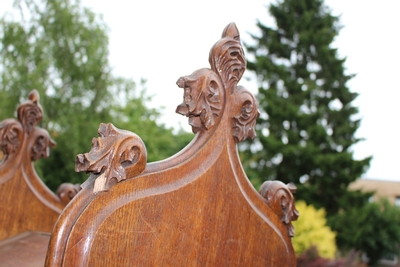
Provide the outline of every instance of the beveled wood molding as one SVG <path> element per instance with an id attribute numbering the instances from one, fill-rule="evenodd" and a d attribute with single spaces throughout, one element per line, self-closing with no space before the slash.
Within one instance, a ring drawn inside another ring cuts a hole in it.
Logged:
<path id="1" fill-rule="evenodd" d="M 287 266 L 295 266 L 295 256 L 286 224 L 279 215 L 254 188 L 244 172 L 237 152 L 237 143 L 255 136 L 254 126 L 259 113 L 256 99 L 247 89 L 237 85 L 247 67 L 236 24 L 231 23 L 224 29 L 221 39 L 211 48 L 209 60 L 212 68 L 203 68 L 177 80 L 177 86 L 183 89 L 183 101 L 176 109 L 177 113 L 187 116 L 195 136 L 189 145 L 172 157 L 158 162 L 146 163 L 139 160 L 145 149 L 144 144 L 139 144 L 134 133 L 115 133 L 110 141 L 103 140 L 102 135 L 94 141 L 91 152 L 78 156 L 76 170 L 92 172 L 81 191 L 75 196 L 60 216 L 51 237 L 45 266 L 103 266 L 117 264 L 121 266 Z M 120 141 L 130 135 L 139 148 L 127 158 L 132 170 L 111 171 L 116 166 L 122 166 L 123 151 L 131 151 L 133 146 L 122 147 Z M 99 127 L 111 127 L 113 132 L 120 132 L 113 125 Z"/>

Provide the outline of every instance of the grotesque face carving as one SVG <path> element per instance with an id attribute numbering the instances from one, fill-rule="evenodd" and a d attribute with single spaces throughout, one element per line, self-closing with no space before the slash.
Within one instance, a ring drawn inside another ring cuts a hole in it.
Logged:
<path id="1" fill-rule="evenodd" d="M 182 115 L 189 117 L 189 123 L 192 127 L 192 131 L 195 133 L 203 129 L 208 130 L 216 123 L 216 119 L 219 115 L 221 108 L 221 94 L 223 89 L 222 84 L 218 76 L 214 72 L 209 69 L 201 69 L 188 76 L 180 77 L 177 82 L 178 87 L 183 88 L 184 92 L 183 103 L 177 107 L 176 112 Z"/>

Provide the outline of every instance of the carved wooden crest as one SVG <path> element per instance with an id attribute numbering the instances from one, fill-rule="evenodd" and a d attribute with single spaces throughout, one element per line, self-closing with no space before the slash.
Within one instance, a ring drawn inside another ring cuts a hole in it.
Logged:
<path id="1" fill-rule="evenodd" d="M 232 121 L 233 135 L 238 143 L 247 138 L 255 138 L 255 124 L 259 114 L 257 101 L 251 93 L 243 87 L 237 85 L 243 74 L 246 68 L 246 61 L 240 41 L 240 37 L 239 32 L 235 24 L 231 22 L 224 30 L 221 38 L 212 48 L 210 52 L 209 61 L 212 69 L 201 69 L 188 76 L 184 76 L 178 79 L 177 84 L 179 87 L 184 89 L 184 96 L 183 103 L 177 107 L 176 112 L 182 115 L 189 117 L 189 123 L 192 127 L 193 132 L 196 133 L 201 130 L 208 130 L 219 122 L 223 112 L 227 112 Z"/>
<path id="2" fill-rule="evenodd" d="M 12 119 L 7 119 L 1 122 L 0 123 L 0 147 L 4 155 L 4 159 L 0 168 L 7 169 L 9 164 L 14 165 L 17 161 L 19 165 L 23 157 L 33 161 L 41 158 L 45 158 L 49 156 L 49 148 L 55 145 L 54 140 L 49 135 L 47 131 L 36 126 L 41 122 L 43 115 L 42 107 L 39 102 L 40 97 L 37 91 L 33 89 L 28 96 L 28 100 L 20 105 L 17 110 L 18 120 Z M 8 175 L 3 175 L 0 179 L 0 183 L 12 178 Z"/>
<path id="3" fill-rule="evenodd" d="M 243 170 L 237 151 L 237 144 L 247 138 L 255 137 L 254 125 L 259 114 L 257 101 L 253 95 L 243 87 L 237 85 L 247 66 L 236 25 L 232 22 L 224 30 L 221 38 L 211 49 L 209 59 L 211 67 L 199 69 L 190 75 L 180 77 L 177 81 L 177 86 L 183 89 L 183 102 L 177 106 L 176 112 L 187 117 L 195 135 L 191 143 L 176 155 L 159 162 L 146 163 L 146 149 L 139 137 L 132 133 L 118 129 L 110 124 L 99 126 L 99 138 L 93 140 L 90 152 L 77 157 L 76 170 L 90 172 L 90 178 L 83 184 L 83 188 L 66 208 L 56 224 L 50 243 L 45 266 L 109 266 L 113 265 L 128 266 L 295 266 L 295 256 L 290 238 L 291 233 L 290 222 L 297 217 L 290 188 L 282 189 L 276 183 L 261 192 L 264 197 L 254 189 Z"/>

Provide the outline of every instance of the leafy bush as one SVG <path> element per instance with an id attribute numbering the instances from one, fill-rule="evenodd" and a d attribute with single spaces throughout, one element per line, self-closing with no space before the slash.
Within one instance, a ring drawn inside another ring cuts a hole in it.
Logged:
<path id="1" fill-rule="evenodd" d="M 384 199 L 378 202 L 368 203 L 361 207 L 351 208 L 336 215 L 329 219 L 331 227 L 337 231 L 337 245 L 343 250 L 355 249 L 366 253 L 369 259 L 370 266 L 376 266 L 379 260 L 388 253 L 398 253 L 398 249 L 400 237 L 400 209 Z"/>
<path id="2" fill-rule="evenodd" d="M 335 241 L 336 235 L 326 224 L 327 223 L 326 216 L 326 212 L 322 209 L 317 210 L 312 205 L 308 205 L 303 201 L 296 201 L 296 207 L 300 213 L 299 219 L 293 223 L 295 230 L 295 235 L 292 241 L 296 254 L 299 255 L 314 245 L 322 256 L 328 258 L 333 258 L 337 249 Z"/>

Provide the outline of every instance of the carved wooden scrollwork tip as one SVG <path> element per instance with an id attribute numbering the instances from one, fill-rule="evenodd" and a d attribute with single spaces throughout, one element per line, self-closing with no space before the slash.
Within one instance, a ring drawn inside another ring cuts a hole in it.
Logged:
<path id="1" fill-rule="evenodd" d="M 281 220 L 286 226 L 290 237 L 294 237 L 294 228 L 291 222 L 297 220 L 299 213 L 295 206 L 295 200 L 293 196 L 297 189 L 293 183 L 285 184 L 279 181 L 265 181 L 260 188 L 260 193 L 263 197 L 268 206 L 275 212 Z"/>
<path id="2" fill-rule="evenodd" d="M 145 168 L 147 160 L 147 154 L 145 146 L 142 140 L 135 134 L 131 132 L 119 129 L 110 123 L 106 124 L 101 123 L 98 131 L 99 137 L 92 140 L 92 147 L 89 153 L 81 154 L 77 155 L 75 166 L 75 170 L 78 172 L 84 171 L 93 175 L 80 187 L 84 187 L 93 179 L 95 179 L 94 192 L 104 191 L 109 189 L 113 185 L 123 180 L 131 178 L 141 173 Z"/>

